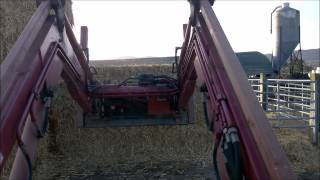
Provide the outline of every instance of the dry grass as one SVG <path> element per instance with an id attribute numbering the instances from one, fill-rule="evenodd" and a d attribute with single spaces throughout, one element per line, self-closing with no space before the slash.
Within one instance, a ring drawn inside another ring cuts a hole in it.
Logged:
<path id="1" fill-rule="evenodd" d="M 307 178 L 307 177 L 311 178 L 320 177 L 320 150 L 319 146 L 315 146 L 311 144 L 310 134 L 307 130 L 289 129 L 276 129 L 275 131 L 279 141 L 291 162 L 293 169 L 300 177 Z"/>

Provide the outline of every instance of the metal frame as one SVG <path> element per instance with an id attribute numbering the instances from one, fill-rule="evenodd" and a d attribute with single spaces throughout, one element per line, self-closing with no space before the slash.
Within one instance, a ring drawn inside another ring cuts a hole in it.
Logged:
<path id="1" fill-rule="evenodd" d="M 0 161 L 0 168 L 1 170 L 16 140 L 21 148 L 23 146 L 31 161 L 35 160 L 36 149 L 39 139 L 36 135 L 37 130 L 35 127 L 43 125 L 43 113 L 45 105 L 41 94 L 44 88 L 55 86 L 58 83 L 60 75 L 64 79 L 73 98 L 80 104 L 84 111 L 91 111 L 91 107 L 86 89 L 86 80 L 87 80 L 85 60 L 84 56 L 78 53 L 76 57 L 74 51 L 78 45 L 74 37 L 70 37 L 71 27 L 67 21 L 63 44 L 59 43 L 61 36 L 54 24 L 55 15 L 49 15 L 51 7 L 50 1 L 43 1 L 40 5 L 5 60 L 1 65 L 1 109 L 0 132 L 0 153 L 3 157 Z M 11 172 L 11 179 L 23 179 L 27 177 L 28 171 L 22 169 L 27 169 L 23 153 L 19 149 Z"/>

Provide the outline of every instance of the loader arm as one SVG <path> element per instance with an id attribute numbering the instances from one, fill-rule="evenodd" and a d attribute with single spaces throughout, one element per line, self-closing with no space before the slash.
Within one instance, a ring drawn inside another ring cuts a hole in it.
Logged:
<path id="1" fill-rule="evenodd" d="M 87 85 L 88 77 L 90 77 L 87 59 L 78 44 L 74 36 L 70 24 L 66 18 L 64 29 L 61 35 L 55 23 L 57 20 L 57 15 L 51 15 L 50 11 L 52 7 L 51 1 L 44 1 L 39 6 L 1 66 L 1 89 L 0 108 L 1 112 L 0 125 L 0 172 L 12 148 L 16 141 L 26 152 L 31 160 L 35 158 L 35 147 L 39 139 L 34 133 L 40 131 L 44 123 L 44 114 L 46 103 L 50 97 L 45 95 L 59 82 L 61 76 L 64 79 L 71 95 L 77 101 L 84 111 L 88 112 L 91 110 L 90 99 L 87 90 Z M 13 166 L 25 166 L 25 162 L 18 162 Z M 32 131 L 23 131 L 24 127 L 29 127 Z M 25 174 L 12 179 L 21 179 Z M 22 153 L 19 149 L 18 153 Z M 13 168 L 13 172 L 17 168 Z M 21 174 L 20 172 L 15 174 Z"/>
<path id="2" fill-rule="evenodd" d="M 195 88 L 197 83 L 204 95 L 208 129 L 213 133 L 215 141 L 214 158 L 214 163 L 217 179 L 251 179 L 296 179 L 291 169 L 289 161 L 281 148 L 271 127 L 251 87 L 248 82 L 247 77 L 240 63 L 230 45 L 217 19 L 209 1 L 205 0 L 195 1 L 191 1 L 191 8 L 193 12 L 188 25 L 178 64 L 180 91 L 179 106 L 184 107 L 188 101 Z"/>

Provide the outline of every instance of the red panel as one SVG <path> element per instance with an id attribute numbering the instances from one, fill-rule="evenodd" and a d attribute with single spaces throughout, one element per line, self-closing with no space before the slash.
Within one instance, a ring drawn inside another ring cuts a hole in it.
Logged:
<path id="1" fill-rule="evenodd" d="M 161 97 L 153 96 L 149 98 L 148 103 L 148 114 L 151 115 L 162 115 L 169 114 L 171 113 L 170 106 L 170 101 L 168 97 Z"/>

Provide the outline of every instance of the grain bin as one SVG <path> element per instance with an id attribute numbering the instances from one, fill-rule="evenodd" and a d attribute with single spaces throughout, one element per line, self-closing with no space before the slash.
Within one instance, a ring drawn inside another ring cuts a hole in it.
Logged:
<path id="1" fill-rule="evenodd" d="M 279 73 L 282 66 L 287 60 L 293 52 L 296 47 L 300 42 L 300 12 L 297 10 L 289 7 L 289 3 L 284 3 L 283 6 L 279 6 L 275 8 L 271 14 L 271 32 L 273 39 L 272 62 L 272 67 L 274 72 Z"/>

